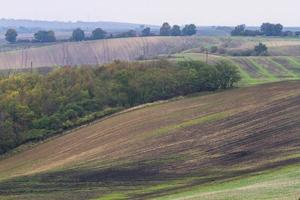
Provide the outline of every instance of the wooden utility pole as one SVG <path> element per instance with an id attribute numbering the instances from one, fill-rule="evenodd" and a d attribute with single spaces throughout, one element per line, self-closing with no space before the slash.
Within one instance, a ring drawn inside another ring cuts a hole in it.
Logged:
<path id="1" fill-rule="evenodd" d="M 206 64 L 208 64 L 208 62 L 209 54 L 208 49 L 206 49 Z"/>
<path id="2" fill-rule="evenodd" d="M 33 62 L 31 60 L 30 67 L 31 73 L 33 73 Z"/>

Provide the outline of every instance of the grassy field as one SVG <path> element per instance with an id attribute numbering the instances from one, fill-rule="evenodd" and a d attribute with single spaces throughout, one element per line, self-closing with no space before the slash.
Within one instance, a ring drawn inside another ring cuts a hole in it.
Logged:
<path id="1" fill-rule="evenodd" d="M 293 199 L 298 200 L 300 196 L 300 191 L 298 190 L 300 186 L 300 165 L 298 164 L 288 166 L 265 171 L 261 173 L 256 173 L 250 174 L 246 176 L 224 182 L 217 182 L 198 187 L 194 187 L 188 191 L 177 194 L 159 198 L 156 199 L 167 200 L 181 199 L 190 200 L 194 200 L 199 199 L 203 200 L 218 199 L 228 199 L 232 200 L 249 199 L 264 199 L 287 200 Z"/>
<path id="2" fill-rule="evenodd" d="M 211 93 L 176 99 L 130 110 L 97 122 L 60 137 L 56 137 L 27 149 L 7 155 L 0 159 L 0 199 L 6 200 L 49 199 L 95 200 L 122 199 L 295 199 L 299 198 L 300 131 L 300 81 L 286 81 Z"/>
<path id="3" fill-rule="evenodd" d="M 237 57 L 214 55 L 208 55 L 208 63 L 215 63 L 219 61 L 226 61 L 238 67 L 239 70 L 242 77 L 242 81 L 240 82 L 240 86 L 245 86 L 258 84 L 272 82 L 287 80 L 300 80 L 300 57 L 290 56 L 277 56 L 257 57 L 253 56 L 249 57 Z M 195 60 L 206 61 L 206 55 L 201 53 L 181 53 L 179 54 L 175 54 L 172 59 L 177 61 L 190 59 Z"/>

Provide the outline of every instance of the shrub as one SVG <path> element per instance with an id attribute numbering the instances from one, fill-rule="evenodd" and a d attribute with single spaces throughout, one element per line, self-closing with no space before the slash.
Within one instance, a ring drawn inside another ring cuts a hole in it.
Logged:
<path id="1" fill-rule="evenodd" d="M 210 52 L 213 53 L 217 53 L 218 51 L 218 47 L 217 46 L 213 46 L 210 48 Z"/>
<path id="2" fill-rule="evenodd" d="M 259 56 L 266 56 L 268 53 L 268 49 L 266 45 L 261 43 L 260 43 L 256 46 L 255 46 L 254 50 L 256 55 Z"/>

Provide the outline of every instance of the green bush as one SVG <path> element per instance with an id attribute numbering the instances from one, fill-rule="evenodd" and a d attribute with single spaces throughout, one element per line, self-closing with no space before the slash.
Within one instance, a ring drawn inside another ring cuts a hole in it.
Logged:
<path id="1" fill-rule="evenodd" d="M 24 142 L 31 141 L 40 140 L 44 139 L 48 136 L 53 133 L 53 131 L 44 129 L 32 129 L 26 133 L 26 140 L 25 138 Z"/>

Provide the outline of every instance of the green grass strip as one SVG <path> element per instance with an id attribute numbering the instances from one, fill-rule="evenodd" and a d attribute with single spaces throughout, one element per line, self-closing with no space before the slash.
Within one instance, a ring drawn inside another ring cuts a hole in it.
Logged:
<path id="1" fill-rule="evenodd" d="M 152 136 L 150 137 L 156 136 L 160 136 L 171 132 L 176 130 L 186 128 L 192 126 L 201 124 L 206 123 L 212 122 L 226 118 L 230 114 L 227 112 L 219 112 L 221 113 L 217 113 L 194 119 L 178 124 L 167 126 L 156 130 L 152 132 L 145 134 L 148 136 Z"/>
<path id="2" fill-rule="evenodd" d="M 260 74 L 265 77 L 262 78 L 266 78 L 268 80 L 272 81 L 277 80 L 277 77 L 276 77 L 261 65 L 256 62 L 253 58 L 247 58 L 248 61 L 258 70 L 259 74 Z"/>
<path id="3" fill-rule="evenodd" d="M 300 174 L 300 168 L 299 164 L 285 167 L 278 169 L 270 170 L 263 172 L 237 178 L 238 179 L 229 180 L 225 182 L 217 182 L 200 186 L 196 186 L 191 188 L 187 191 L 180 193 L 163 197 L 157 198 L 157 199 L 161 200 L 165 200 L 200 199 L 206 200 L 211 199 L 234 199 L 234 200 L 243 198 L 241 199 L 264 199 L 268 200 L 275 199 L 294 199 L 300 185 L 300 180 L 299 182 Z M 296 198 L 300 198 L 300 196 Z"/>
<path id="4" fill-rule="evenodd" d="M 128 196 L 124 194 L 120 193 L 111 193 L 113 194 L 109 194 L 102 197 L 95 199 L 91 199 L 94 200 L 123 200 L 128 199 Z"/>
<path id="5" fill-rule="evenodd" d="M 291 65 L 292 65 L 296 68 L 299 68 L 300 70 L 300 64 L 299 60 L 297 60 L 293 57 L 285 57 Z"/>
<path id="6" fill-rule="evenodd" d="M 224 58 L 223 60 L 237 67 L 240 73 L 242 79 L 240 83 L 238 84 L 241 86 L 245 86 L 258 84 L 259 82 L 260 81 L 252 77 L 251 76 L 248 72 L 241 67 L 241 64 L 237 63 L 236 61 L 232 59 Z"/>
<path id="7" fill-rule="evenodd" d="M 299 78 L 299 74 L 295 74 L 295 73 L 291 71 L 281 64 L 276 62 L 271 58 L 266 59 L 273 64 L 275 66 L 286 73 L 287 76 L 294 78 Z"/>

